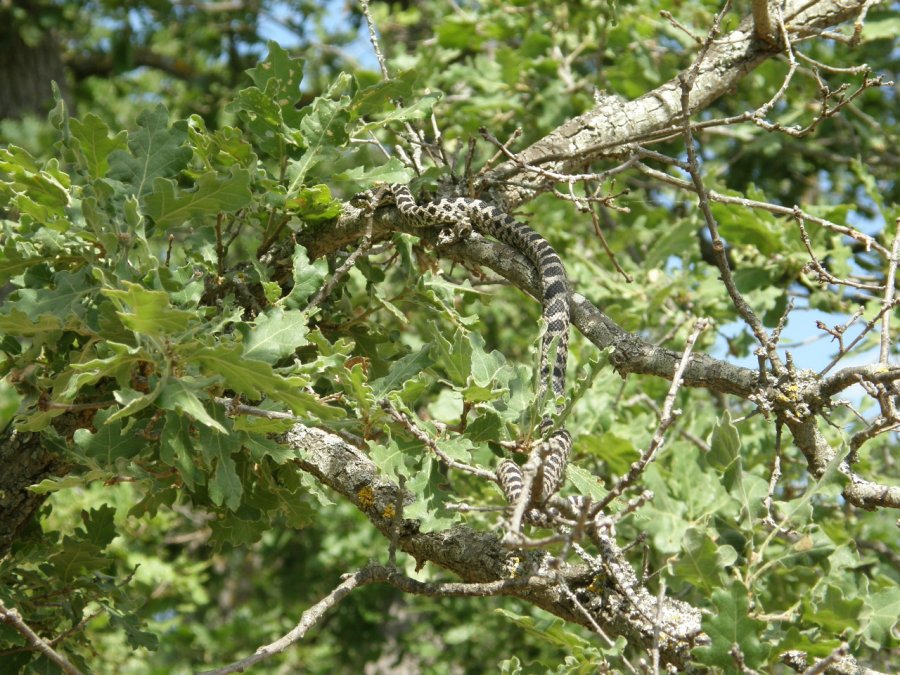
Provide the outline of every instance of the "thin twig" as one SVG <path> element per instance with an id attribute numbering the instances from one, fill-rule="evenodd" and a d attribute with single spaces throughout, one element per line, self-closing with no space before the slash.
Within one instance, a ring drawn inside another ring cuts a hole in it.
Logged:
<path id="1" fill-rule="evenodd" d="M 827 656 L 821 659 L 805 670 L 802 675 L 819 675 L 826 672 L 827 668 L 841 660 L 849 653 L 849 644 L 843 643 Z"/>
<path id="2" fill-rule="evenodd" d="M 8 608 L 0 599 L 0 622 L 8 624 L 15 630 L 20 633 L 34 650 L 39 652 L 69 675 L 82 675 L 82 671 L 75 667 L 65 656 L 53 649 L 53 647 L 30 628 L 16 608 Z"/>
<path id="3" fill-rule="evenodd" d="M 891 305 L 883 306 L 875 317 L 870 321 L 866 325 L 860 333 L 846 348 L 837 355 L 821 370 L 817 373 L 820 377 L 826 373 L 848 354 L 879 322 L 884 313 L 891 311 L 898 303 L 898 300 L 895 298 Z"/>
<path id="4" fill-rule="evenodd" d="M 260 647 L 250 656 L 217 669 L 204 672 L 200 675 L 226 675 L 230 673 L 242 672 L 248 668 L 281 652 L 302 639 L 310 629 L 320 621 L 327 611 L 336 605 L 352 591 L 358 587 L 379 580 L 374 578 L 369 568 L 365 568 L 355 573 L 347 575 L 341 583 L 330 593 L 303 613 L 299 622 L 292 630 L 274 642 Z"/>
<path id="5" fill-rule="evenodd" d="M 396 498 L 393 507 L 393 525 L 391 529 L 391 534 L 388 555 L 389 567 L 396 569 L 396 552 L 398 547 L 403 516 L 404 501 L 406 476 L 401 473 L 398 477 L 398 489 L 396 493 Z"/>
<path id="6" fill-rule="evenodd" d="M 361 9 L 367 24 L 370 40 L 384 80 L 390 80 L 390 75 L 387 66 L 386 61 L 380 48 L 379 42 L 376 34 L 375 23 L 371 14 L 368 0 L 360 0 Z"/>
<path id="7" fill-rule="evenodd" d="M 353 251 L 335 272 L 329 280 L 316 292 L 307 305 L 307 309 L 317 307 L 330 295 L 338 284 L 349 272 L 353 267 L 358 259 L 371 248 L 373 237 L 373 227 L 374 205 L 380 201 L 376 198 L 367 203 L 364 230 L 359 246 Z"/>
<path id="8" fill-rule="evenodd" d="M 703 41 L 700 37 L 694 34 L 685 26 L 674 18 L 674 16 L 668 11 L 662 9 L 659 13 L 661 17 L 665 19 L 676 28 L 681 31 L 690 39 L 698 45 L 702 45 Z"/>
<path id="9" fill-rule="evenodd" d="M 840 225 L 819 217 L 814 216 L 795 207 L 791 208 L 741 197 L 736 197 L 715 192 L 710 190 L 706 193 L 709 200 L 724 204 L 732 204 L 765 210 L 777 215 L 790 217 L 801 218 L 806 222 L 819 225 L 839 234 L 850 237 L 861 243 L 866 247 L 866 251 L 875 250 L 887 256 L 889 251 L 872 237 L 852 228 Z M 637 167 L 640 171 L 648 176 L 679 188 L 694 192 L 694 187 L 691 182 L 670 175 L 639 163 Z M 673 160 L 673 164 L 680 165 Z"/>
<path id="10" fill-rule="evenodd" d="M 880 285 L 854 281 L 847 279 L 841 279 L 831 274 L 818 259 L 813 251 L 810 237 L 803 223 L 803 218 L 800 214 L 795 214 L 795 218 L 799 228 L 801 239 L 810 257 L 810 261 L 809 265 L 815 270 L 819 277 L 819 280 L 836 285 L 839 285 L 856 288 L 862 290 L 877 291 L 882 290 Z M 794 211 L 800 211 L 796 206 Z"/>
<path id="11" fill-rule="evenodd" d="M 410 419 L 394 407 L 387 399 L 383 399 L 380 403 L 381 408 L 386 412 L 396 421 L 427 447 L 443 462 L 450 468 L 456 469 L 488 480 L 497 483 L 496 475 L 491 471 L 454 460 L 441 450 L 437 443 L 432 439 Z"/>
<path id="12" fill-rule="evenodd" d="M 688 365 L 693 347 L 700 333 L 708 327 L 709 323 L 708 319 L 698 319 L 686 341 L 682 356 L 673 376 L 672 383 L 663 405 L 661 414 L 657 429 L 646 450 L 642 453 L 641 457 L 630 466 L 629 471 L 616 482 L 607 495 L 591 509 L 593 513 L 598 513 L 624 492 L 638 478 L 655 456 L 664 441 L 665 433 L 680 413 L 675 411 L 674 406 L 676 396 L 682 384 L 682 376 Z"/>
<path id="13" fill-rule="evenodd" d="M 900 218 L 896 219 L 895 226 L 895 235 L 893 241 L 885 283 L 883 307 L 890 308 L 894 305 L 895 287 L 894 283 L 898 262 L 898 252 L 900 252 Z M 892 312 L 886 310 L 882 316 L 881 341 L 879 362 L 884 365 L 888 364 L 891 341 L 890 336 L 890 320 Z"/>
<path id="14" fill-rule="evenodd" d="M 698 204 L 707 226 L 712 242 L 713 257 L 719 270 L 724 285 L 735 308 L 750 328 L 757 340 L 764 349 L 775 373 L 780 374 L 783 370 L 782 362 L 773 343 L 761 322 L 738 289 L 731 271 L 725 250 L 725 246 L 718 232 L 718 226 L 710 207 L 706 189 L 701 177 L 692 132 L 688 123 L 691 83 L 689 77 L 681 76 L 682 92 L 682 112 L 685 122 L 683 131 L 688 160 L 688 169 L 698 197 Z"/>

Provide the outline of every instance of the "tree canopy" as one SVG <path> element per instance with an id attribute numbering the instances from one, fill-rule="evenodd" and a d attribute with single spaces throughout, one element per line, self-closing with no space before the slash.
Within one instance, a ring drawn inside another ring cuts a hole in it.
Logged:
<path id="1" fill-rule="evenodd" d="M 0 6 L 0 458 L 0 671 L 5 672 L 376 672 L 892 673 L 900 659 L 898 423 L 897 268 L 900 257 L 896 59 L 900 20 L 889 3 L 848 0 L 725 3 L 507 2 L 86 2 L 36 0 Z M 571 318 L 567 390 L 558 401 L 538 396 L 542 323 L 539 272 L 522 250 L 476 232 L 448 242 L 441 222 L 413 223 L 394 206 L 373 201 L 388 184 L 408 185 L 418 202 L 468 197 L 531 226 L 558 252 L 568 277 Z M 501 460 L 513 458 L 529 481 L 546 414 L 575 439 L 562 491 L 541 505 L 547 519 L 521 528 L 493 473 Z"/>

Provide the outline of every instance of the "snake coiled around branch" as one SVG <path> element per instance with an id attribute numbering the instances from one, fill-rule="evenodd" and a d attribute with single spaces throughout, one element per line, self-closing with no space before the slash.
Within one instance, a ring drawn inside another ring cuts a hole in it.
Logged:
<path id="1" fill-rule="evenodd" d="M 549 389 L 557 400 L 565 396 L 566 365 L 568 354 L 568 332 L 570 320 L 568 282 L 562 261 L 547 240 L 530 227 L 507 214 L 495 206 L 479 200 L 464 198 L 444 198 L 418 205 L 408 188 L 402 185 L 389 185 L 375 191 L 381 195 L 377 206 L 394 203 L 405 222 L 414 227 L 440 227 L 451 230 L 447 240 L 462 238 L 473 228 L 481 233 L 495 238 L 520 252 L 532 262 L 539 276 L 543 319 L 546 327 L 541 344 L 538 401 L 542 403 Z M 548 519 L 540 507 L 561 488 L 573 439 L 565 429 L 553 430 L 553 420 L 548 416 L 543 416 L 540 427 L 542 439 L 531 447 L 531 453 L 539 458 L 537 474 L 533 477 L 530 497 L 522 496 L 525 483 L 522 469 L 510 460 L 502 460 L 495 472 L 508 503 L 516 505 L 524 498 L 528 499 L 525 519 L 536 524 L 546 524 Z"/>

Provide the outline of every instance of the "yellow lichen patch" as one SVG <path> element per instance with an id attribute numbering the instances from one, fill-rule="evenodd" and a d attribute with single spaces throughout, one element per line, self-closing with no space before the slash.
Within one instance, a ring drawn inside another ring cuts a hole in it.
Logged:
<path id="1" fill-rule="evenodd" d="M 522 561 L 518 556 L 512 555 L 507 558 L 504 564 L 507 574 L 507 578 L 512 579 L 517 578 L 520 566 Z"/>
<path id="2" fill-rule="evenodd" d="M 374 492 L 370 486 L 365 486 L 357 491 L 357 500 L 360 506 L 366 509 L 370 508 L 374 505 L 375 499 Z"/>
<path id="3" fill-rule="evenodd" d="M 607 576 L 605 574 L 601 574 L 594 577 L 591 583 L 587 589 L 593 593 L 597 594 L 601 593 L 604 589 L 607 580 Z"/>
<path id="4" fill-rule="evenodd" d="M 395 508 L 393 504 L 388 504 L 383 510 L 382 517 L 389 520 L 393 519 L 395 515 Z"/>

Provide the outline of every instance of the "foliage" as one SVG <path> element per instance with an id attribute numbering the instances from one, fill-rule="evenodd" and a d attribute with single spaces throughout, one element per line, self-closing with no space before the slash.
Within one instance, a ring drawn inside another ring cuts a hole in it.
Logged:
<path id="1" fill-rule="evenodd" d="M 505 443 L 535 432 L 534 382 L 540 308 L 514 288 L 483 285 L 477 272 L 441 264 L 413 233 L 395 233 L 360 258 L 326 298 L 318 294 L 357 244 L 316 256 L 353 194 L 388 181 L 433 191 L 471 167 L 487 167 L 497 148 L 482 139 L 465 155 L 480 126 L 523 148 L 594 105 L 593 87 L 635 98 L 689 66 L 695 53 L 691 40 L 651 13 L 651 3 L 484 3 L 448 13 L 442 3 L 399 3 L 374 7 L 394 76 L 385 82 L 366 67 L 338 71 L 312 49 L 294 55 L 274 41 L 246 76 L 221 71 L 201 101 L 173 82 L 135 107 L 131 95 L 159 74 L 130 73 L 125 59 L 110 84 L 87 83 L 75 112 L 58 96 L 49 117 L 52 145 L 10 143 L 0 150 L 1 282 L 7 286 L 0 311 L 0 418 L 18 434 L 36 433 L 72 467 L 31 487 L 48 498 L 39 518 L 0 561 L 0 601 L 19 610 L 28 625 L 85 672 L 180 672 L 241 658 L 286 631 L 347 572 L 388 555 L 389 544 L 354 505 L 297 467 L 306 457 L 279 437 L 297 421 L 334 432 L 363 446 L 386 480 L 401 481 L 415 499 L 403 511 L 429 533 L 464 523 L 487 532 L 497 514 L 462 514 L 456 504 L 501 506 L 500 493 L 477 477 L 449 470 L 383 408 L 386 400 L 453 461 L 492 468 Z M 865 426 L 845 408 L 833 408 L 822 432 L 839 452 L 822 476 L 810 476 L 806 462 L 753 403 L 711 388 L 691 387 L 676 394 L 682 416 L 640 481 L 654 497 L 617 522 L 617 536 L 652 573 L 647 583 L 707 612 L 702 625 L 712 642 L 693 651 L 694 665 L 736 673 L 735 644 L 746 667 L 763 673 L 792 648 L 821 659 L 846 642 L 859 660 L 886 668 L 898 648 L 897 534 L 889 513 L 851 508 L 841 497 L 848 437 Z M 613 271 L 577 206 L 550 194 L 532 200 L 524 213 L 565 259 L 572 285 L 622 327 L 652 344 L 682 348 L 694 317 L 711 318 L 718 328 L 701 336 L 695 350 L 737 360 L 757 348 L 697 238 L 702 222 L 693 197 L 634 171 L 602 185 L 621 210 L 603 223 L 605 238 L 634 284 Z M 368 664 L 414 663 L 425 672 L 503 670 L 509 672 L 590 672 L 647 656 L 621 638 L 602 645 L 590 631 L 511 598 L 414 598 L 382 584 L 355 592 L 284 658 L 284 667 L 313 672 L 358 672 Z M 891 92 L 869 88 L 850 112 L 824 120 L 813 135 L 801 138 L 746 129 L 703 139 L 705 187 L 717 192 L 804 210 L 827 221 L 858 225 L 889 249 L 899 187 L 887 159 L 897 135 Z M 596 346 L 573 333 L 569 428 L 576 441 L 567 492 L 601 498 L 651 443 L 670 382 L 647 376 L 619 377 Z M 881 296 L 815 283 L 802 233 L 781 215 L 719 202 L 711 206 L 735 269 L 735 284 L 769 330 L 779 325 L 790 306 L 821 310 L 831 326 L 861 307 L 866 321 L 881 310 Z M 97 39 L 137 15 L 165 30 L 140 32 L 140 43 L 191 56 L 198 71 L 217 73 L 213 55 L 228 42 L 256 53 L 259 25 L 240 26 L 222 40 L 193 3 L 87 3 L 109 19 L 89 30 L 71 10 L 71 40 Z M 875 72 L 889 69 L 884 26 L 897 18 L 870 12 L 859 54 L 836 42 L 812 41 L 807 56 L 836 65 L 867 61 Z M 834 229 L 808 224 L 809 245 L 838 277 L 883 269 L 870 252 Z M 723 117 L 760 105 L 781 86 L 785 64 L 772 59 L 703 113 Z M 432 114 L 453 157 L 416 175 L 402 153 L 432 153 L 405 146 L 409 127 L 432 135 Z M 7 671 L 55 669 L 8 624 L 0 624 L 0 656 Z M 782 125 L 809 122 L 819 83 L 807 75 L 774 114 Z M 892 435 L 870 440 L 853 467 L 890 483 Z M 677 18 L 705 31 L 716 6 L 699 2 L 679 9 Z M 326 6 L 305 2 L 307 42 Z M 770 494 L 776 444 L 784 477 Z M 453 577 L 430 565 L 419 576 L 432 581 Z M 416 576 L 418 561 L 399 554 L 400 568 Z M 676 156 L 680 141 L 667 139 L 654 149 Z M 878 345 L 878 333 L 869 333 L 855 353 Z"/>

